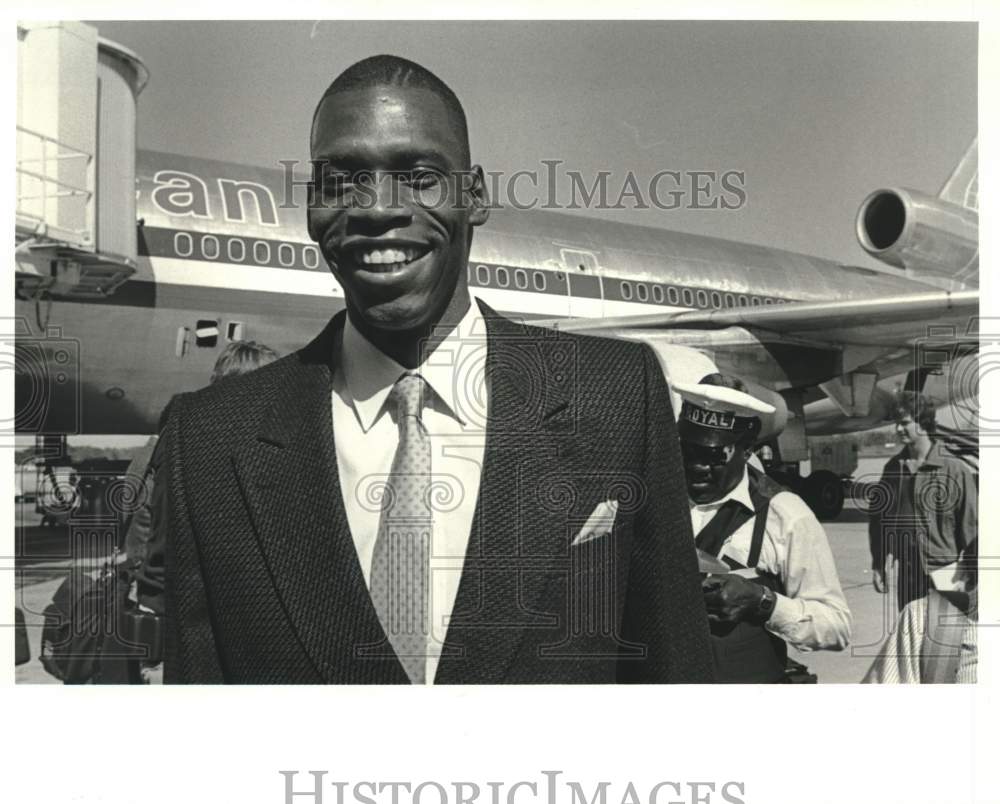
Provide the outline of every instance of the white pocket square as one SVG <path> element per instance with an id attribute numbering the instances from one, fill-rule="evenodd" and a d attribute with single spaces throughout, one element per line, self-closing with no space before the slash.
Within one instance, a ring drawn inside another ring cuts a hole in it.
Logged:
<path id="1" fill-rule="evenodd" d="M 608 500 L 601 503 L 596 507 L 572 542 L 572 547 L 603 537 L 612 531 L 618 509 L 618 502 L 614 500 Z"/>

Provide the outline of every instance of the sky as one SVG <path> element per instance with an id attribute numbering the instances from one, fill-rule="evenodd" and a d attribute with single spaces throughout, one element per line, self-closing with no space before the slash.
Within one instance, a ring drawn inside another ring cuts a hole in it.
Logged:
<path id="1" fill-rule="evenodd" d="M 630 170 L 644 187 L 659 170 L 743 171 L 747 202 L 737 210 L 588 210 L 607 218 L 779 247 L 858 265 L 879 266 L 857 246 L 853 219 L 864 196 L 881 186 L 905 186 L 936 193 L 975 135 L 977 116 L 977 31 L 974 23 L 572 22 L 338 22 L 96 22 L 101 34 L 134 50 L 151 70 L 151 80 L 139 100 L 138 147 L 272 167 L 281 159 L 308 159 L 308 126 L 316 101 L 332 79 L 354 61 L 383 51 L 410 58 L 432 69 L 454 89 L 467 111 L 474 162 L 496 171 L 543 170 L 542 159 L 558 159 L 590 180 L 601 170 L 611 171 L 612 197 Z"/>

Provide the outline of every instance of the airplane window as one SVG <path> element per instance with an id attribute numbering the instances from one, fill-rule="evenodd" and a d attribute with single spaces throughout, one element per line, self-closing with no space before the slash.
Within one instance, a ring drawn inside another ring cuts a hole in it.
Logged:
<path id="1" fill-rule="evenodd" d="M 293 265 L 295 260 L 294 249 L 289 243 L 281 243 L 278 248 L 278 260 L 281 265 L 285 267 L 289 267 Z"/>
<path id="2" fill-rule="evenodd" d="M 501 287 L 505 288 L 509 286 L 509 275 L 507 269 L 503 267 L 497 267 L 496 272 L 497 284 Z"/>
<path id="3" fill-rule="evenodd" d="M 721 295 L 718 291 L 713 291 L 711 295 L 712 302 L 712 306 L 717 309 L 721 309 L 722 303 Z"/>
<path id="4" fill-rule="evenodd" d="M 177 232 L 174 237 L 174 249 L 176 254 L 180 257 L 186 257 L 190 256 L 193 250 L 193 242 L 191 236 L 185 232 Z"/>
<path id="5" fill-rule="evenodd" d="M 697 290 L 697 301 L 699 307 L 704 308 L 708 306 L 708 293 L 704 290 Z"/>
<path id="6" fill-rule="evenodd" d="M 230 321 L 227 325 L 227 339 L 230 341 L 242 341 L 244 338 L 244 323 L 237 321 Z"/>
<path id="7" fill-rule="evenodd" d="M 526 272 L 522 269 L 515 269 L 514 276 L 515 284 L 518 289 L 525 290 L 528 286 L 528 280 Z"/>
<path id="8" fill-rule="evenodd" d="M 533 274 L 533 283 L 536 290 L 543 292 L 546 290 L 546 285 L 547 281 L 544 273 L 536 270 Z"/>
<path id="9" fill-rule="evenodd" d="M 199 347 L 215 347 L 218 341 L 219 329 L 219 322 L 216 320 L 198 320 L 195 333 L 196 337 L 196 345 Z"/>
<path id="10" fill-rule="evenodd" d="M 269 263 L 271 258 L 270 244 L 264 241 L 259 240 L 254 242 L 253 251 L 254 261 L 263 264 Z"/>
<path id="11" fill-rule="evenodd" d="M 643 283 L 637 283 L 636 288 L 636 293 L 637 297 L 640 302 L 646 302 L 648 299 L 648 291 L 647 286 Z"/>
<path id="12" fill-rule="evenodd" d="M 676 306 L 679 302 L 678 292 L 676 288 L 671 286 L 667 288 L 667 295 L 669 303 Z"/>
<path id="13" fill-rule="evenodd" d="M 684 288 L 682 291 L 682 298 L 684 306 L 690 307 L 694 306 L 693 293 L 690 289 Z"/>
<path id="14" fill-rule="evenodd" d="M 751 304 L 754 306 L 760 306 L 761 304 L 761 300 L 759 297 L 753 296 L 751 298 Z"/>
<path id="15" fill-rule="evenodd" d="M 307 269 L 314 269 L 318 267 L 319 261 L 319 253 L 315 246 L 308 245 L 303 248 L 302 257 L 303 263 Z"/>
<path id="16" fill-rule="evenodd" d="M 725 297 L 725 304 L 727 308 L 732 308 L 736 306 L 736 301 L 734 296 L 730 293 L 726 293 L 724 299 Z"/>
<path id="17" fill-rule="evenodd" d="M 245 245 L 241 238 L 230 238 L 227 244 L 227 253 L 230 260 L 236 262 L 242 262 L 245 257 Z"/>
<path id="18" fill-rule="evenodd" d="M 664 301 L 664 297 L 663 288 L 658 285 L 652 285 L 652 294 L 654 302 L 661 305 Z"/>
<path id="19" fill-rule="evenodd" d="M 745 307 L 749 305 L 749 303 L 746 295 L 740 294 L 738 298 L 740 308 L 741 307 Z"/>
<path id="20" fill-rule="evenodd" d="M 476 275 L 477 283 L 481 286 L 489 286 L 489 268 L 485 265 L 477 265 L 476 270 Z"/>
<path id="21" fill-rule="evenodd" d="M 220 248 L 219 243 L 216 237 L 212 235 L 204 235 L 201 239 L 201 248 L 202 254 L 206 259 L 213 260 L 218 258 Z"/>
<path id="22" fill-rule="evenodd" d="M 631 283 L 623 280 L 620 284 L 621 294 L 622 298 L 627 301 L 632 300 L 633 292 Z"/>
<path id="23" fill-rule="evenodd" d="M 774 300 L 771 298 L 766 298 L 765 297 L 764 302 L 766 305 L 770 305 L 774 303 Z"/>

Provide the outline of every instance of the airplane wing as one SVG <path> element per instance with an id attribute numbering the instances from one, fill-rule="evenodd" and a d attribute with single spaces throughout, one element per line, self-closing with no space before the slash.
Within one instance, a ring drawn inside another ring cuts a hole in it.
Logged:
<path id="1" fill-rule="evenodd" d="M 833 348 L 850 344 L 882 347 L 911 346 L 923 338 L 943 335 L 943 328 L 951 328 L 951 337 L 975 340 L 979 309 L 979 292 L 975 290 L 961 291 L 934 291 L 904 296 L 838 302 L 796 303 L 733 309 L 672 312 L 598 319 L 565 319 L 537 322 L 567 332 L 620 333 L 624 330 L 708 330 L 739 327 Z"/>
<path id="2" fill-rule="evenodd" d="M 888 386 L 907 382 L 910 372 L 919 368 L 918 383 L 933 396 L 969 398 L 966 408 L 977 408 L 976 355 L 979 321 L 979 291 L 934 291 L 908 295 L 836 302 L 793 303 L 724 310 L 684 311 L 600 319 L 567 319 L 539 322 L 559 330 L 643 340 L 660 352 L 669 375 L 670 349 L 686 347 L 711 354 L 719 368 L 771 389 L 800 393 L 809 433 L 852 432 L 883 424 L 891 394 Z M 922 385 L 947 366 L 953 377 L 938 383 L 940 394 Z"/>

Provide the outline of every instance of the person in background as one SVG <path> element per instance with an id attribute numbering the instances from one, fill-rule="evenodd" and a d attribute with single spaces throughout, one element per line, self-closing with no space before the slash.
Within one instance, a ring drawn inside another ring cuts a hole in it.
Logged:
<path id="1" fill-rule="evenodd" d="M 215 384 L 227 378 L 242 375 L 273 362 L 279 358 L 279 354 L 268 346 L 252 341 L 235 341 L 228 344 L 216 360 L 210 379 L 210 384 Z"/>
<path id="2" fill-rule="evenodd" d="M 897 567 L 897 602 L 900 612 L 910 602 L 924 597 L 930 587 L 948 592 L 964 582 L 957 575 L 959 556 L 978 535 L 978 492 L 974 473 L 965 462 L 951 455 L 936 438 L 936 414 L 932 400 L 921 394 L 905 391 L 897 397 L 893 414 L 902 450 L 888 461 L 876 488 L 869 490 L 869 541 L 875 591 L 887 593 L 886 572 L 891 554 Z"/>
<path id="3" fill-rule="evenodd" d="M 708 575 L 703 581 L 703 591 L 710 621 L 716 678 L 721 683 L 774 683 L 789 680 L 787 643 L 805 651 L 820 649 L 841 650 L 849 643 L 852 622 L 825 532 L 811 510 L 800 498 L 747 464 L 761 428 L 760 415 L 773 412 L 774 408 L 750 395 L 741 379 L 713 372 L 696 384 L 674 383 L 684 401 L 678 423 L 696 548 L 727 563 L 730 572 Z"/>
<path id="4" fill-rule="evenodd" d="M 962 553 L 951 589 L 940 591 L 932 587 L 926 595 L 907 604 L 902 611 L 895 632 L 887 638 L 862 683 L 894 684 L 975 683 L 977 674 L 978 568 L 978 539 L 974 539 Z"/>

